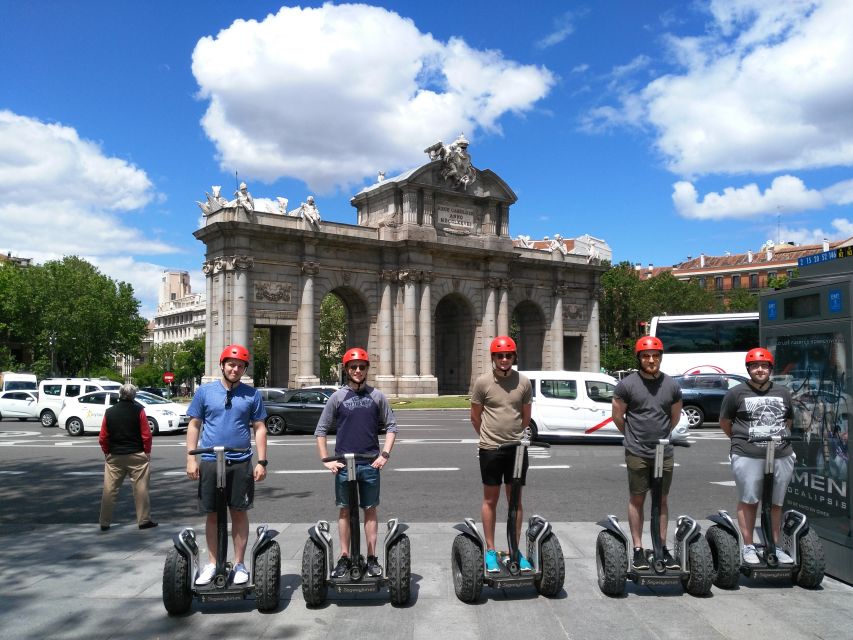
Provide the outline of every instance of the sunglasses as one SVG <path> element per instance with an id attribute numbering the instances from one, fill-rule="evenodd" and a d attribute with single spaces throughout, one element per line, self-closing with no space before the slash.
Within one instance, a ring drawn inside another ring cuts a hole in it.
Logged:
<path id="1" fill-rule="evenodd" d="M 231 390 L 227 390 L 226 395 L 225 403 L 225 407 L 226 409 L 230 409 L 232 407 L 232 403 L 233 393 Z"/>
<path id="2" fill-rule="evenodd" d="M 514 353 L 496 353 L 492 355 L 494 355 L 496 359 L 511 359 L 514 357 Z"/>
<path id="3" fill-rule="evenodd" d="M 363 365 L 359 364 L 355 364 L 357 365 L 350 365 L 349 364 L 348 369 L 352 371 L 357 370 L 366 370 L 368 367 L 368 365 L 364 364 Z"/>
<path id="4" fill-rule="evenodd" d="M 772 365 L 768 363 L 764 362 L 759 362 L 755 363 L 751 363 L 749 366 L 750 369 L 765 369 L 770 370 L 772 367 Z"/>

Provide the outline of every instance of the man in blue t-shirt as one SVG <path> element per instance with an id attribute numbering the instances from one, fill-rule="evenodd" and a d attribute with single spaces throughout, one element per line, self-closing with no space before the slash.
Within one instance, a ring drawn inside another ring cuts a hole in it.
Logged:
<path id="1" fill-rule="evenodd" d="M 356 471 L 361 505 L 348 505 L 347 472 L 344 463 L 334 461 L 322 464 L 335 475 L 336 504 L 340 508 L 338 521 L 341 555 L 333 572 L 333 577 L 344 577 L 351 568 L 351 552 L 357 556 L 359 549 L 350 549 L 349 509 L 362 507 L 364 515 L 364 528 L 367 545 L 367 573 L 371 576 L 379 576 L 383 573 L 376 554 L 378 526 L 377 507 L 379 503 L 380 483 L 380 471 L 388 461 L 396 436 L 397 428 L 396 419 L 384 394 L 366 384 L 369 361 L 368 353 L 362 348 L 351 348 L 343 355 L 343 363 L 349 383 L 330 397 L 319 420 L 315 433 L 321 460 L 328 457 L 327 432 L 332 423 L 337 425 L 335 455 L 340 456 L 349 453 L 377 456 L 372 463 L 358 463 Z M 384 445 L 380 450 L 378 435 L 382 425 L 387 429 Z"/>
<path id="2" fill-rule="evenodd" d="M 249 363 L 249 351 L 241 345 L 228 345 L 220 356 L 221 380 L 208 383 L 199 387 L 187 412 L 190 419 L 187 431 L 187 451 L 218 446 L 247 449 L 245 453 L 226 453 L 226 500 L 231 517 L 234 554 L 233 583 L 239 585 L 248 583 L 249 575 L 244 563 L 249 531 L 248 510 L 253 507 L 254 483 L 266 478 L 266 412 L 260 393 L 252 387 L 241 382 L 241 378 Z M 195 583 L 199 586 L 209 584 L 215 576 L 217 551 L 216 476 L 215 454 L 203 454 L 200 466 L 195 456 L 187 455 L 187 476 L 199 482 L 198 492 L 200 509 L 207 514 L 205 531 L 209 562 L 201 571 Z M 253 469 L 251 442 L 253 430 L 258 453 L 258 459 Z"/>

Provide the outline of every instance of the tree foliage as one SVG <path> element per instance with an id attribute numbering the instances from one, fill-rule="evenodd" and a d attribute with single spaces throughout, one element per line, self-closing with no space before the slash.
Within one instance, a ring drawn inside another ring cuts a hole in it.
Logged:
<path id="1" fill-rule="evenodd" d="M 269 329 L 261 328 L 254 331 L 252 351 L 253 365 L 253 378 L 255 386 L 267 386 L 270 366 L 270 333 Z"/>
<path id="2" fill-rule="evenodd" d="M 329 294 L 321 301 L 320 326 L 320 374 L 321 382 L 325 384 L 332 384 L 338 382 L 338 366 L 341 362 L 346 347 L 347 325 L 346 309 L 341 299 L 336 294 Z"/>
<path id="3" fill-rule="evenodd" d="M 112 368 L 114 355 L 137 355 L 146 331 L 146 320 L 139 315 L 139 301 L 134 297 L 131 284 L 118 282 L 102 274 L 92 265 L 79 257 L 69 256 L 60 260 L 23 268 L 12 265 L 0 265 L 0 330 L 5 331 L 6 339 L 13 338 L 33 355 L 34 368 L 53 369 L 52 373 L 63 375 L 89 375 L 102 368 Z"/>
<path id="4" fill-rule="evenodd" d="M 727 297 L 727 311 L 734 313 L 737 312 L 749 312 L 758 310 L 758 296 L 749 292 L 747 289 L 733 289 Z"/>

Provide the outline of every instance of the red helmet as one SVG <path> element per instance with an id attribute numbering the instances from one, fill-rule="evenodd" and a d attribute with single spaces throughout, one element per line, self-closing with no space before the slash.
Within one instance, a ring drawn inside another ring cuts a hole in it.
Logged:
<path id="1" fill-rule="evenodd" d="M 641 351 L 648 350 L 656 350 L 663 353 L 664 349 L 663 343 L 657 337 L 649 336 L 645 336 L 636 341 L 635 348 L 635 354 L 639 354 Z"/>
<path id="2" fill-rule="evenodd" d="M 364 349 L 355 347 L 348 349 L 343 356 L 342 361 L 345 367 L 350 361 L 356 360 L 363 361 L 369 364 L 369 358 L 368 354 Z"/>
<path id="3" fill-rule="evenodd" d="M 243 345 L 233 344 L 225 347 L 220 356 L 219 361 L 221 365 L 225 359 L 231 358 L 241 360 L 245 362 L 247 366 L 250 360 L 248 348 L 247 350 Z"/>
<path id="4" fill-rule="evenodd" d="M 509 352 L 516 353 L 517 351 L 516 344 L 512 338 L 508 336 L 497 336 L 492 341 L 490 345 L 490 353 L 500 353 Z"/>
<path id="5" fill-rule="evenodd" d="M 774 362 L 773 356 L 766 348 L 752 348 L 746 355 L 745 359 L 745 363 L 747 366 L 751 363 L 758 362 L 766 362 L 773 366 Z"/>

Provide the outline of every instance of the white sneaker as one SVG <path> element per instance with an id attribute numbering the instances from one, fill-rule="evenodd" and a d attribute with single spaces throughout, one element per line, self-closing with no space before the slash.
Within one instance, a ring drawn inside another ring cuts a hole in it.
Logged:
<path id="1" fill-rule="evenodd" d="M 743 561 L 747 564 L 760 564 L 760 560 L 758 556 L 754 545 L 750 544 L 750 545 L 743 545 L 742 555 Z"/>
<path id="2" fill-rule="evenodd" d="M 793 560 L 782 548 L 776 547 L 776 555 L 778 563 L 783 564 L 793 564 Z"/>
<path id="3" fill-rule="evenodd" d="M 215 575 L 216 569 L 215 563 L 210 563 L 205 565 L 201 572 L 196 580 L 195 584 L 201 586 L 209 584 L 213 579 Z"/>
<path id="4" fill-rule="evenodd" d="M 233 583 L 239 585 L 246 584 L 249 579 L 249 573 L 244 564 L 243 563 L 239 563 L 234 566 L 233 571 Z"/>

